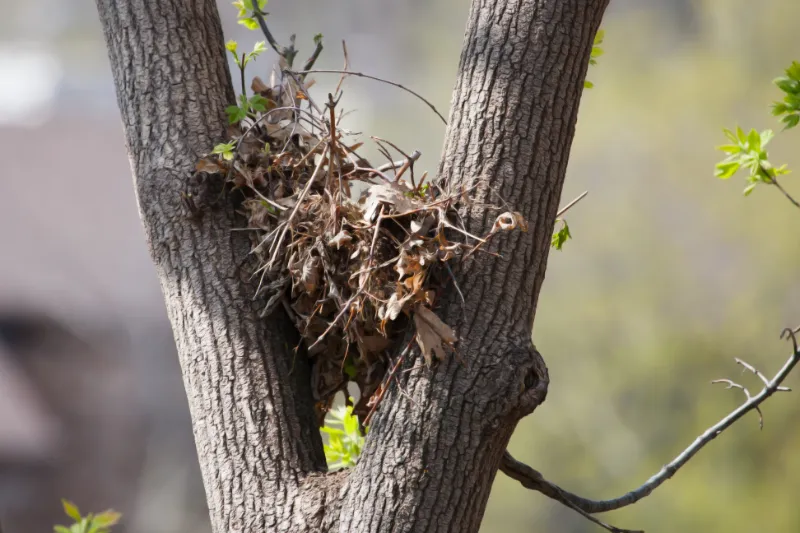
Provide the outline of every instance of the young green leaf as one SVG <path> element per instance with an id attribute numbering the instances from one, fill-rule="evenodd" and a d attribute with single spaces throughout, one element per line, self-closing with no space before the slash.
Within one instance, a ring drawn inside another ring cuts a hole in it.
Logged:
<path id="1" fill-rule="evenodd" d="M 228 116 L 229 124 L 235 124 L 247 117 L 247 111 L 241 107 L 232 105 L 227 107 L 226 107 L 225 111 Z"/>
<path id="2" fill-rule="evenodd" d="M 231 142 L 218 144 L 212 149 L 212 154 L 218 154 L 222 156 L 224 160 L 232 160 L 234 155 L 233 151 L 235 148 L 236 141 L 229 141 Z"/>
<path id="3" fill-rule="evenodd" d="M 81 522 L 82 517 L 78 508 L 75 504 L 65 499 L 62 499 L 62 504 L 65 514 L 71 518 L 76 522 Z"/>
<path id="4" fill-rule="evenodd" d="M 268 100 L 260 95 L 257 94 L 250 97 L 249 102 L 248 102 L 250 109 L 260 112 L 265 112 L 267 108 Z"/>
<path id="5" fill-rule="evenodd" d="M 256 19 L 251 17 L 244 17 L 237 20 L 238 24 L 242 25 L 250 30 L 256 30 L 260 27 Z"/>
<path id="6" fill-rule="evenodd" d="M 117 524 L 121 518 L 121 514 L 110 509 L 105 511 L 94 516 L 93 521 L 94 525 L 99 528 L 106 529 Z"/>
<path id="7" fill-rule="evenodd" d="M 800 121 L 800 115 L 796 114 L 791 114 L 785 116 L 781 121 L 786 124 L 785 128 L 790 129 L 796 127 Z"/>
<path id="8" fill-rule="evenodd" d="M 557 250 L 562 250 L 563 246 L 567 240 L 572 238 L 569 227 L 565 219 L 560 219 L 556 221 L 562 223 L 562 227 L 558 231 L 553 234 L 551 242 L 551 246 Z"/>
<path id="9" fill-rule="evenodd" d="M 731 177 L 738 171 L 740 167 L 740 163 L 737 161 L 722 161 L 724 162 L 717 163 L 715 167 L 715 176 L 720 179 L 727 179 Z"/>

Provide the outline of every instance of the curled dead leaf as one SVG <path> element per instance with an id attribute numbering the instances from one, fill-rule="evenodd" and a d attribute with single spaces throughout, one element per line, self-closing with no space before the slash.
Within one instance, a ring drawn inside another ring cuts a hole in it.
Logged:
<path id="1" fill-rule="evenodd" d="M 522 215 L 518 212 L 505 212 L 498 216 L 493 226 L 492 232 L 501 231 L 510 231 L 519 228 L 526 233 L 528 229 L 527 223 Z"/>
<path id="2" fill-rule="evenodd" d="M 402 311 L 405 304 L 411 298 L 411 294 L 401 298 L 395 292 L 390 298 L 386 305 L 379 310 L 379 319 L 383 321 L 392 321 L 396 319 Z"/>
<path id="3" fill-rule="evenodd" d="M 331 238 L 328 242 L 328 246 L 334 247 L 338 250 L 343 246 L 349 244 L 353 239 L 349 232 L 345 230 L 341 230 L 337 235 Z"/>

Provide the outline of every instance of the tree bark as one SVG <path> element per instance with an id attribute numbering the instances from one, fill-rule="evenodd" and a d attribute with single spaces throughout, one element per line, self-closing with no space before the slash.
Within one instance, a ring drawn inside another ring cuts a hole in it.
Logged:
<path id="1" fill-rule="evenodd" d="M 292 512 L 299 498 L 301 483 L 308 473 L 324 470 L 324 457 L 312 407 L 308 374 L 302 361 L 293 361 L 287 346 L 295 347 L 288 322 L 260 320 L 252 297 L 256 289 L 247 282 L 249 275 L 242 266 L 250 246 L 243 232 L 230 231 L 236 226 L 232 208 L 207 210 L 200 220 L 190 218 L 181 205 L 181 196 L 198 158 L 222 138 L 227 124 L 224 109 L 234 98 L 216 3 L 211 0 L 98 0 L 124 127 L 139 208 L 151 254 L 158 273 L 179 354 L 213 529 L 217 532 L 295 531 L 293 523 L 304 518 Z"/>
<path id="2" fill-rule="evenodd" d="M 438 313 L 459 332 L 458 354 L 428 370 L 415 352 L 378 410 L 358 466 L 349 473 L 324 474 L 324 457 L 312 410 L 307 366 L 301 356 L 294 361 L 290 349 L 297 343 L 284 316 L 266 322 L 257 316 L 245 262 L 248 246 L 229 206 L 210 211 L 198 220 L 185 216 L 179 196 L 198 157 L 222 137 L 225 125 L 224 107 L 233 100 L 218 15 L 213 0 L 97 0 L 111 59 L 142 219 L 176 338 L 214 532 L 218 533 L 283 531 L 402 532 L 478 531 L 495 473 L 516 423 L 544 400 L 549 382 L 544 362 L 531 343 L 530 333 L 545 269 L 592 42 L 608 0 L 473 0 L 440 170 L 441 177 L 451 187 L 474 187 L 475 203 L 462 213 L 469 229 L 476 234 L 488 231 L 498 213 L 482 204 L 508 205 L 529 220 L 529 231 L 499 235 L 493 245 L 500 257 L 477 253 L 455 273 L 465 302 L 450 285 Z"/>

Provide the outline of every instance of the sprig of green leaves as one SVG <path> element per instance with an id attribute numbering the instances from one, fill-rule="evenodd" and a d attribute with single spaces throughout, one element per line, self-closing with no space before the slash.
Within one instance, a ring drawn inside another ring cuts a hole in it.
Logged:
<path id="1" fill-rule="evenodd" d="M 249 16 L 254 10 L 254 5 L 252 0 L 236 0 L 232 2 L 233 6 L 239 9 L 237 20 L 238 23 L 246 27 L 247 29 L 254 30 L 258 29 L 258 21 L 253 17 Z M 258 0 L 257 6 L 262 13 L 267 4 L 267 0 Z"/>
<path id="2" fill-rule="evenodd" d="M 329 470 L 335 470 L 354 466 L 360 455 L 366 438 L 360 433 L 358 417 L 353 414 L 353 407 L 348 405 L 332 409 L 328 414 L 328 419 L 321 431 L 328 436 L 328 443 L 323 446 Z"/>
<path id="3" fill-rule="evenodd" d="M 229 40 L 226 44 L 226 48 L 233 56 L 236 64 L 240 70 L 242 85 L 242 91 L 237 100 L 237 104 L 229 106 L 225 109 L 230 124 L 234 124 L 239 122 L 249 116 L 253 115 L 257 112 L 266 112 L 269 101 L 260 95 L 256 94 L 248 98 L 246 93 L 245 78 L 245 69 L 248 64 L 253 61 L 262 53 L 266 50 L 266 45 L 265 41 L 260 41 L 256 42 L 252 51 L 240 54 L 238 51 L 238 43 L 233 40 Z"/>
<path id="4" fill-rule="evenodd" d="M 773 82 L 785 95 L 782 102 L 774 102 L 772 106 L 772 114 L 777 117 L 782 117 L 781 120 L 785 125 L 785 129 L 792 129 L 800 123 L 800 63 L 793 61 L 791 65 L 785 70 L 785 76 L 778 77 Z"/>
<path id="5" fill-rule="evenodd" d="M 603 43 L 604 35 L 604 29 L 599 29 L 595 36 L 590 54 L 589 65 L 597 65 L 597 58 L 604 54 L 604 50 L 599 46 Z M 593 88 L 594 84 L 587 80 L 584 83 L 584 88 L 589 89 Z"/>
<path id="6" fill-rule="evenodd" d="M 54 526 L 54 533 L 109 533 L 111 527 L 117 524 L 121 518 L 121 514 L 112 510 L 107 510 L 103 512 L 95 514 L 90 513 L 86 516 L 82 516 L 77 506 L 71 502 L 62 499 L 62 504 L 65 514 L 75 522 L 68 527 L 61 525 Z"/>
<path id="7" fill-rule="evenodd" d="M 747 180 L 748 184 L 743 191 L 746 196 L 750 194 L 758 183 L 774 183 L 776 177 L 789 172 L 785 165 L 775 168 L 768 159 L 768 154 L 765 147 L 774 136 L 773 131 L 768 129 L 760 132 L 752 128 L 747 134 L 738 126 L 735 132 L 728 129 L 723 130 L 730 143 L 716 147 L 728 155 L 724 160 L 716 164 L 715 171 L 715 176 L 721 179 L 728 179 L 741 169 L 748 170 Z"/>

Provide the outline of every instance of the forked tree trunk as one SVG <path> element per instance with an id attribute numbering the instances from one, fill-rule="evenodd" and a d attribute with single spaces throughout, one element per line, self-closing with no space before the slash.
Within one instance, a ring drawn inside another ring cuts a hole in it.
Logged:
<path id="1" fill-rule="evenodd" d="M 455 274 L 465 299 L 463 303 L 452 285 L 439 312 L 459 333 L 458 355 L 434 367 L 405 373 L 382 401 L 358 466 L 348 473 L 326 474 L 321 443 L 312 410 L 308 371 L 301 358 L 294 362 L 288 348 L 294 343 L 286 317 L 259 319 L 246 264 L 248 245 L 230 209 L 208 210 L 201 219 L 187 217 L 180 198 L 197 158 L 222 138 L 225 125 L 224 107 L 233 100 L 218 14 L 213 0 L 97 0 L 109 51 L 143 223 L 164 294 L 179 353 L 214 533 L 325 532 L 477 532 L 500 459 L 517 422 L 544 400 L 548 382 L 546 366 L 529 339 L 537 301 L 544 275 L 551 233 L 564 178 L 592 41 L 608 0 L 473 0 L 439 175 L 452 186 L 473 186 L 478 203 L 464 213 L 468 227 L 476 233 L 488 231 L 498 213 L 480 207 L 481 201 L 512 206 L 530 222 L 529 231 L 499 235 L 494 245 L 502 258 L 478 253 Z"/>

